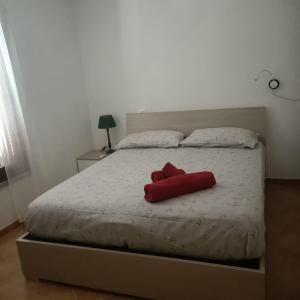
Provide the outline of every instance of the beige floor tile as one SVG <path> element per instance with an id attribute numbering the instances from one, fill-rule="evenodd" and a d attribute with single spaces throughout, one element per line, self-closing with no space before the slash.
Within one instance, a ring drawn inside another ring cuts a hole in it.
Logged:
<path id="1" fill-rule="evenodd" d="M 74 289 L 74 293 L 76 296 L 75 300 L 131 300 L 138 299 L 132 297 L 115 294 L 103 292 L 93 291 L 95 290 L 81 289 L 76 288 Z"/>

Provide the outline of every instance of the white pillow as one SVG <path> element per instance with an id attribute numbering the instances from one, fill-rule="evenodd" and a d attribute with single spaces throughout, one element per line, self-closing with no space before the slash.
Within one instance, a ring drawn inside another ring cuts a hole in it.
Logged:
<path id="1" fill-rule="evenodd" d="M 258 142 L 258 135 L 254 132 L 250 130 L 241 128 L 225 127 L 215 128 L 197 129 L 189 136 L 180 143 L 184 147 L 192 146 L 197 147 L 226 147 L 249 148 L 254 148 Z"/>
<path id="2" fill-rule="evenodd" d="M 169 130 L 157 130 L 153 131 L 147 131 L 139 133 L 130 134 L 118 143 L 114 148 L 117 149 L 140 148 L 154 147 L 165 148 L 178 147 L 180 142 L 184 138 L 184 134 L 181 132 Z"/>

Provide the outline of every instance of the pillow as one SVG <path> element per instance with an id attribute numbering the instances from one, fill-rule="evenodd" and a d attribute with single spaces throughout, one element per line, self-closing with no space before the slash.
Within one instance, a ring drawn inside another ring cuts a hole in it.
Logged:
<path id="1" fill-rule="evenodd" d="M 118 143 L 114 148 L 117 149 L 142 148 L 153 147 L 167 148 L 174 147 L 178 147 L 180 142 L 184 138 L 184 134 L 181 132 L 169 130 L 156 130 L 154 131 L 147 131 L 139 133 L 130 134 Z"/>
<path id="2" fill-rule="evenodd" d="M 225 127 L 215 128 L 197 129 L 189 136 L 180 143 L 184 147 L 192 146 L 197 147 L 226 147 L 249 148 L 254 148 L 258 142 L 258 135 L 254 132 L 250 130 L 241 128 Z"/>

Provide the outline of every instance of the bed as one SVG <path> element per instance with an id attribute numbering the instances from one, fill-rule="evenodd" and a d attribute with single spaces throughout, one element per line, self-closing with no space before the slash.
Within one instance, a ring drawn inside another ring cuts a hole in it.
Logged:
<path id="1" fill-rule="evenodd" d="M 29 208 L 25 224 L 29 233 L 19 239 L 18 244 L 24 275 L 30 279 L 45 279 L 107 290 L 155 299 L 185 298 L 194 299 L 205 296 L 209 299 L 216 299 L 225 292 L 229 299 L 249 299 L 263 299 L 264 295 L 264 168 L 264 145 L 260 143 L 254 150 L 214 148 L 137 149 L 119 150 L 110 156 L 52 189 L 34 201 Z M 265 108 L 245 108 L 202 111 L 133 114 L 127 116 L 128 133 L 153 129 L 178 129 L 189 133 L 196 128 L 227 126 L 243 127 L 255 130 L 265 137 L 264 123 Z M 153 204 L 143 201 L 143 184 L 150 181 L 150 171 L 161 168 L 166 161 L 171 161 L 187 171 L 210 170 L 214 172 L 218 183 L 214 188 Z M 260 263 L 255 267 L 232 266 L 232 262 L 246 261 L 257 258 Z M 155 291 L 146 285 L 151 279 L 159 288 Z M 142 269 L 148 274 L 142 278 L 138 275 Z M 200 288 L 198 280 L 204 284 Z"/>

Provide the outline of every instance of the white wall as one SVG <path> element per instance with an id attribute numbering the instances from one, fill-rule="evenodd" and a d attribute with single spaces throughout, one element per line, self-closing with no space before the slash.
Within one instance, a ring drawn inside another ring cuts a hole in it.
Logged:
<path id="1" fill-rule="evenodd" d="M 71 0 L 2 0 L 3 4 L 7 10 L 7 20 L 13 36 L 19 59 L 19 69 L 23 78 L 20 102 L 24 110 L 24 115 L 33 149 L 34 160 L 39 166 L 42 185 L 42 190 L 46 190 L 76 173 L 76 157 L 93 148 L 89 114 L 83 77 L 81 60 L 76 32 L 74 28 L 74 18 Z M 1 189 L 1 203 L 4 194 Z M 18 64 L 13 60 L 13 65 Z M 2 225 L 2 213 L 0 219 Z"/>
<path id="2" fill-rule="evenodd" d="M 14 205 L 10 198 L 10 195 L 8 187 L 4 185 L 0 185 L 0 230 L 10 224 L 14 222 L 17 218 Z"/>
<path id="3" fill-rule="evenodd" d="M 119 127 L 113 130 L 113 140 L 116 141 L 124 135 L 124 117 L 126 112 L 135 112 L 142 108 L 149 111 L 233 107 L 266 106 L 268 110 L 269 139 L 268 144 L 268 177 L 300 178 L 300 103 L 292 103 L 278 99 L 271 95 L 266 87 L 268 76 L 263 76 L 258 84 L 252 80 L 262 68 L 268 68 L 275 72 L 281 80 L 282 86 L 279 92 L 291 97 L 300 96 L 300 1 L 296 0 L 217 0 L 84 0 L 74 0 L 79 35 L 89 102 L 94 141 L 97 147 L 105 143 L 105 133 L 97 130 L 97 116 L 103 113 L 111 113 L 116 116 Z"/>

